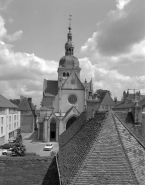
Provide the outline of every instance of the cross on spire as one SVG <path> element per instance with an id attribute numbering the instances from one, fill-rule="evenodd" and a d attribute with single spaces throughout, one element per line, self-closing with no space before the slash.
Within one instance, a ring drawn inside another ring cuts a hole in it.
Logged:
<path id="1" fill-rule="evenodd" d="M 68 15 L 70 16 L 69 21 L 69 30 L 71 30 L 71 22 L 72 18 L 71 20 L 72 15 Z"/>

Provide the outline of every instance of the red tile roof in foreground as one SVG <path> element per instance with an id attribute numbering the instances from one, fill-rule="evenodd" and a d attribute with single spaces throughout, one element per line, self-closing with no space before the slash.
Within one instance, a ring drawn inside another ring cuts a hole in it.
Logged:
<path id="1" fill-rule="evenodd" d="M 0 107 L 3 108 L 17 108 L 17 106 L 7 99 L 2 95 L 0 93 Z"/>
<path id="2" fill-rule="evenodd" d="M 145 178 L 144 174 L 145 170 L 145 150 L 131 133 L 124 127 L 122 123 L 115 118 L 112 114 L 104 113 L 98 113 L 94 118 L 85 123 L 81 124 L 81 126 L 74 133 L 71 138 L 65 139 L 67 141 L 63 146 L 62 144 L 58 156 L 58 163 L 62 185 L 85 185 L 89 184 L 94 185 L 103 185 L 108 184 L 113 185 L 120 185 L 124 184 L 129 185 L 140 184 L 145 185 Z M 73 128 L 71 127 L 64 132 L 70 132 L 71 129 L 73 133 Z M 61 142 L 61 135 L 60 137 L 60 144 Z M 137 172 L 140 167 L 139 173 Z M 137 152 L 139 148 L 139 154 Z M 139 156 L 141 153 L 141 157 Z"/>
<path id="3" fill-rule="evenodd" d="M 51 157 L 41 157 L 37 156 L 39 157 L 0 157 L 0 185 L 41 185 L 39 184 L 46 185 L 59 185 L 59 181 L 57 169 L 56 165 L 55 158 Z"/>

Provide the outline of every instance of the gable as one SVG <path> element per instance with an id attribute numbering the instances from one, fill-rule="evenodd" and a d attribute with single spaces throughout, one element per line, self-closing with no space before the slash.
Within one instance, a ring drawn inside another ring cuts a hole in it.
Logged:
<path id="1" fill-rule="evenodd" d="M 74 71 L 72 71 L 72 72 L 65 82 L 64 83 L 62 87 L 62 89 L 73 89 L 84 90 L 84 87 L 80 80 Z"/>
<path id="2" fill-rule="evenodd" d="M 107 92 L 104 97 L 101 103 L 101 104 L 106 105 L 114 106 L 115 104 L 113 100 L 109 94 L 108 92 Z"/>

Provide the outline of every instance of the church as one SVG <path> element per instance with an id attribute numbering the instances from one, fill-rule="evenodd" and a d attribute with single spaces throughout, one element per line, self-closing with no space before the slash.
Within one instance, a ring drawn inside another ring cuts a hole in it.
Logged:
<path id="1" fill-rule="evenodd" d="M 84 110 L 86 107 L 86 102 L 93 93 L 93 87 L 92 78 L 89 83 L 85 80 L 83 84 L 80 79 L 80 74 L 81 70 L 80 66 L 79 61 L 74 55 L 74 46 L 72 40 L 71 25 L 69 25 L 67 37 L 67 41 L 65 44 L 65 55 L 60 59 L 58 68 L 57 72 L 58 72 L 58 81 L 52 80 L 48 80 L 44 79 L 43 87 L 43 91 L 42 106 L 40 109 L 40 114 L 38 117 L 37 126 L 38 124 L 38 139 L 42 140 L 46 142 L 53 141 L 58 141 L 58 136 L 64 132 L 77 118 Z"/>

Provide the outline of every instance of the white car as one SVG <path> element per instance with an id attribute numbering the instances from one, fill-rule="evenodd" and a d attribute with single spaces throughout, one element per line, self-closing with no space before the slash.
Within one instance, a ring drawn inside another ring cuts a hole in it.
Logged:
<path id="1" fill-rule="evenodd" d="M 12 153 L 12 149 L 11 148 L 9 149 L 3 149 L 2 151 L 2 155 L 10 155 Z"/>
<path id="2" fill-rule="evenodd" d="M 46 150 L 51 151 L 49 150 L 53 149 L 53 144 L 49 143 L 47 144 L 46 144 L 43 150 L 46 151 Z"/>

